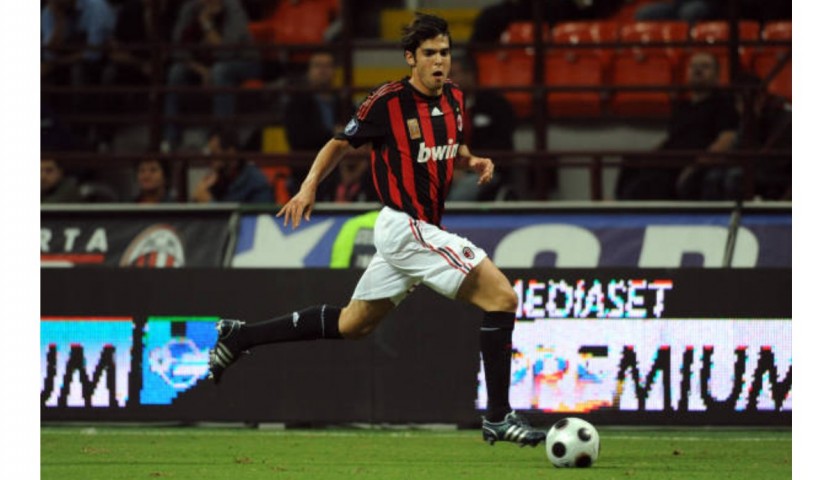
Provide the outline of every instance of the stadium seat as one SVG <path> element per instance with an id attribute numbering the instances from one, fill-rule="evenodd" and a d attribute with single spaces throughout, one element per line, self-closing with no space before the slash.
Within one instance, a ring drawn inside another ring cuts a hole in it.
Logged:
<path id="1" fill-rule="evenodd" d="M 674 83 L 673 65 L 671 60 L 664 52 L 643 53 L 639 51 L 624 49 L 615 54 L 612 67 L 614 86 L 670 86 Z M 621 116 L 644 117 L 665 117 L 671 112 L 672 93 L 667 91 L 659 92 L 625 91 L 616 91 L 610 101 L 612 113 Z"/>
<path id="2" fill-rule="evenodd" d="M 249 23 L 249 29 L 255 41 L 259 44 L 296 45 L 303 44 L 319 44 L 324 43 L 324 34 L 332 21 L 338 14 L 339 4 L 338 0 L 301 0 L 294 2 L 287 0 L 281 0 L 272 14 L 263 20 Z M 293 62 L 304 62 L 308 60 L 309 54 L 305 52 L 296 52 L 288 56 Z M 263 58 L 277 59 L 277 52 L 266 50 Z"/>
<path id="3" fill-rule="evenodd" d="M 689 23 L 681 21 L 646 21 L 626 24 L 621 27 L 619 34 L 620 41 L 627 43 L 643 43 L 686 42 L 689 38 Z M 663 54 L 670 59 L 674 68 L 675 78 L 679 76 L 679 70 L 683 68 L 685 60 L 684 48 L 675 46 L 655 46 L 642 48 L 637 46 L 636 48 L 640 48 L 642 53 L 653 54 Z"/>
<path id="4" fill-rule="evenodd" d="M 534 51 L 532 47 L 502 49 L 495 51 L 480 51 L 476 53 L 476 61 L 478 68 L 478 82 L 480 86 L 505 87 L 523 87 L 533 85 L 534 59 Z M 513 22 L 500 37 L 501 44 L 534 43 L 534 27 L 532 22 Z M 521 118 L 531 115 L 533 108 L 533 96 L 530 92 L 504 91 L 504 95 L 512 105 L 517 116 Z M 543 30 L 547 34 L 548 30 L 547 25 Z"/>
<path id="5" fill-rule="evenodd" d="M 615 52 L 612 63 L 612 83 L 616 86 L 658 86 L 669 87 L 675 84 L 677 73 L 683 63 L 683 48 L 674 46 L 644 46 L 648 43 L 677 42 L 685 42 L 688 37 L 688 23 L 679 21 L 659 21 L 657 22 L 636 22 L 623 25 L 619 31 L 619 42 L 638 44 L 619 49 Z M 670 113 L 673 94 L 669 91 L 656 92 L 616 91 L 610 103 L 613 114 L 628 116 L 662 117 Z"/>
<path id="6" fill-rule="evenodd" d="M 778 63 L 791 48 L 787 46 L 768 45 L 758 48 L 752 59 L 752 72 L 764 80 L 776 67 Z M 768 91 L 773 94 L 785 97 L 788 101 L 792 101 L 792 56 L 768 84 Z M 762 40 L 783 40 L 792 41 L 792 22 L 788 21 L 768 22 L 764 27 L 761 34 Z"/>
<path id="7" fill-rule="evenodd" d="M 565 48 L 551 47 L 546 50 L 545 78 L 547 86 L 601 86 L 608 82 L 607 67 L 610 63 L 612 49 L 598 48 Z M 557 24 L 551 29 L 551 43 L 572 45 L 582 43 L 616 42 L 618 38 L 618 25 L 613 22 L 568 22 Z M 548 94 L 548 113 L 553 116 L 596 116 L 602 113 L 602 94 L 596 91 L 586 92 L 552 92 Z"/>
<path id="8" fill-rule="evenodd" d="M 731 80 L 729 61 L 729 53 L 727 43 L 730 39 L 729 23 L 725 21 L 709 21 L 696 23 L 691 30 L 690 35 L 691 40 L 705 43 L 710 47 L 694 47 L 691 51 L 707 51 L 715 55 L 720 65 L 721 83 L 726 86 Z M 739 40 L 744 41 L 759 41 L 760 24 L 755 21 L 740 21 L 739 26 Z M 746 46 L 739 46 L 739 56 L 742 69 L 748 69 L 756 47 Z"/>
<path id="9" fill-rule="evenodd" d="M 485 87 L 518 87 L 529 86 L 533 84 L 533 76 L 534 64 L 533 53 L 506 51 L 486 51 L 476 53 L 476 61 L 479 73 L 478 78 L 479 85 Z M 504 97 L 510 102 L 517 116 L 521 118 L 529 116 L 532 111 L 533 103 L 532 94 L 527 92 L 509 91 L 503 93 Z"/>
<path id="10" fill-rule="evenodd" d="M 762 30 L 761 35 L 762 40 L 792 40 L 792 21 L 773 21 L 765 24 Z"/>

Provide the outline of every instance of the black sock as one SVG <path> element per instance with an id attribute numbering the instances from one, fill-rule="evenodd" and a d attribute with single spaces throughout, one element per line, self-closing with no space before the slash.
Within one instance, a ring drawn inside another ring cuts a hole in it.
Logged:
<path id="1" fill-rule="evenodd" d="M 238 340 L 241 347 L 245 349 L 259 345 L 283 342 L 320 339 L 342 339 L 338 327 L 338 321 L 341 309 L 337 307 L 326 305 L 320 305 L 293 312 L 284 316 L 256 323 L 246 323 L 240 331 Z"/>
<path id="2" fill-rule="evenodd" d="M 480 339 L 480 348 L 484 367 L 484 371 L 487 388 L 488 404 L 486 417 L 489 422 L 500 422 L 511 409 L 509 402 L 509 391 L 511 371 L 512 337 L 515 316 L 514 312 L 485 312 L 484 320 L 481 326 Z"/>

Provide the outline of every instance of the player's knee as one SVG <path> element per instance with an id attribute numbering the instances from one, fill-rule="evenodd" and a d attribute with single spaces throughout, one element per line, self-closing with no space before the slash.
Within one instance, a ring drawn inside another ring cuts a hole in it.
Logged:
<path id="1" fill-rule="evenodd" d="M 519 300 L 517 295 L 515 291 L 508 285 L 507 288 L 503 288 L 500 293 L 498 299 L 499 304 L 498 311 L 513 312 L 517 310 Z"/>
<path id="2" fill-rule="evenodd" d="M 356 324 L 354 325 L 350 325 L 343 328 L 342 329 L 340 325 L 340 332 L 343 339 L 353 340 L 357 340 L 365 338 L 375 330 L 375 326 L 368 325 L 362 324 Z"/>
<path id="3" fill-rule="evenodd" d="M 372 314 L 369 312 L 361 312 L 357 309 L 344 308 L 339 319 L 339 332 L 344 339 L 356 340 L 364 338 L 372 333 L 381 320 L 381 316 Z"/>

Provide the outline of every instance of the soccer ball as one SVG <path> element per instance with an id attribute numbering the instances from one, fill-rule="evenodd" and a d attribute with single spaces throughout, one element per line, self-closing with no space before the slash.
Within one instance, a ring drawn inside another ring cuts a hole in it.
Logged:
<path id="1" fill-rule="evenodd" d="M 598 432 L 592 424 L 579 418 L 569 417 L 556 422 L 549 430 L 546 437 L 546 453 L 549 460 L 555 467 L 589 467 L 598 459 L 600 448 L 600 440 Z"/>

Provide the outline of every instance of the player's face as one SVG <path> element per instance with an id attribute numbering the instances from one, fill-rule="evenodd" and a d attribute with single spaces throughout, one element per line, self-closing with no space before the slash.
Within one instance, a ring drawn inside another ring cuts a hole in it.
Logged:
<path id="1" fill-rule="evenodd" d="M 449 37 L 442 35 L 426 40 L 415 50 L 414 54 L 406 52 L 406 59 L 412 67 L 411 83 L 424 94 L 434 96 L 441 95 L 444 83 L 448 77 L 451 63 Z"/>

